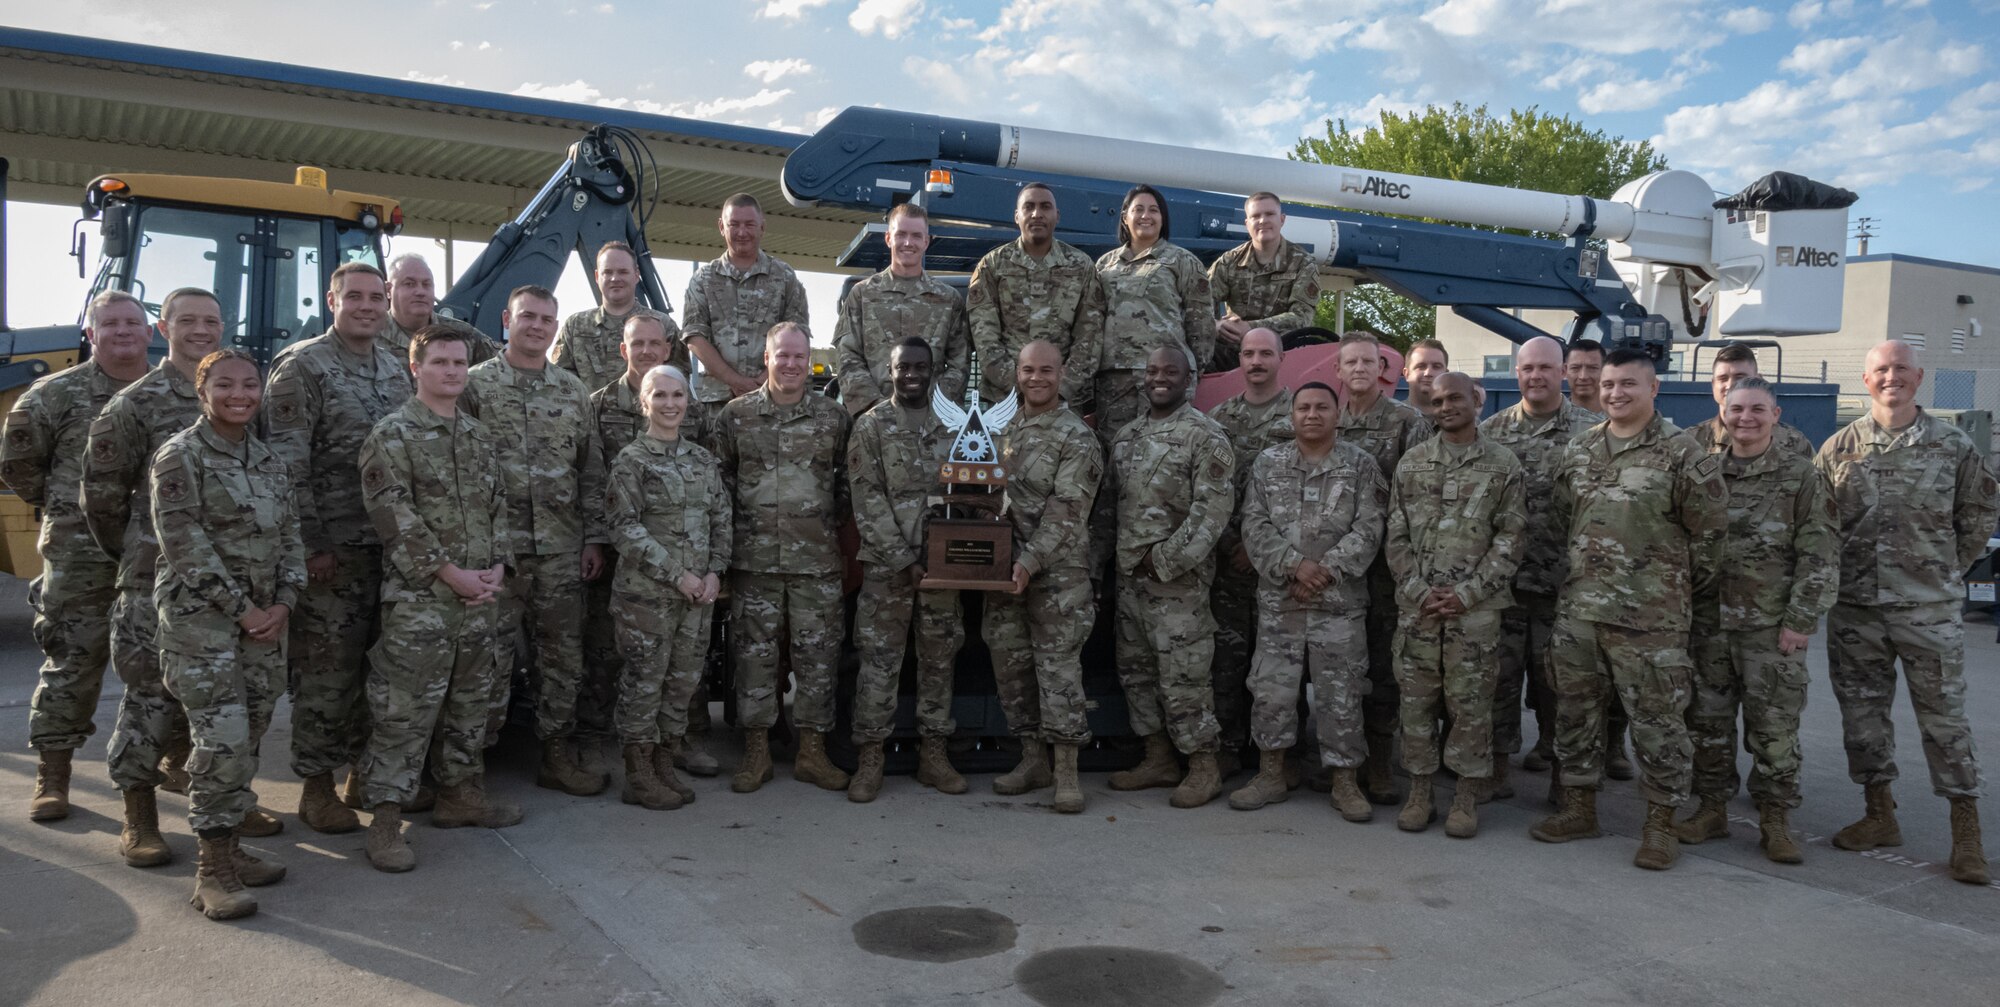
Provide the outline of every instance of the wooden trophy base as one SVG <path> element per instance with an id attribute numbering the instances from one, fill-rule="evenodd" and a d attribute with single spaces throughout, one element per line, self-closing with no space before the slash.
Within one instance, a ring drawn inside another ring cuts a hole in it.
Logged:
<path id="1" fill-rule="evenodd" d="M 926 575 L 918 586 L 923 589 L 980 590 L 1012 590 L 1012 523 L 999 518 L 932 518 L 926 529 Z"/>

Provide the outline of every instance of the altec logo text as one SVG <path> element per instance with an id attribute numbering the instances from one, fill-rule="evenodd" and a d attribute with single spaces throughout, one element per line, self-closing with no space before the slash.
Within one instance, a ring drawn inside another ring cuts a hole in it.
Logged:
<path id="1" fill-rule="evenodd" d="M 1407 200 L 1411 197 L 1410 184 L 1397 182 L 1377 176 L 1366 176 L 1354 173 L 1344 173 L 1340 187 L 1342 192 L 1353 192 L 1359 194 Z"/>
<path id="2" fill-rule="evenodd" d="M 1840 254 L 1835 252 L 1819 250 L 1810 246 L 1778 246 L 1776 250 L 1776 265 L 1781 267 L 1788 266 L 1813 267 L 1838 267 L 1840 263 Z"/>

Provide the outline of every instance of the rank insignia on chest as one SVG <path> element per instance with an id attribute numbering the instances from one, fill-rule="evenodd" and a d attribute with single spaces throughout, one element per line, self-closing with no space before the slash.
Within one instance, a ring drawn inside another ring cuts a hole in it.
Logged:
<path id="1" fill-rule="evenodd" d="M 1321 499 L 1321 489 L 1316 485 L 1312 485 L 1304 488 L 1304 501 L 1311 503 L 1318 503 Z"/>

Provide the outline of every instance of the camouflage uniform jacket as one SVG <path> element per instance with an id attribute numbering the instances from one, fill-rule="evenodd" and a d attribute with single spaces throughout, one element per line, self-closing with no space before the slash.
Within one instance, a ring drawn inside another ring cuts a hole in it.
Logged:
<path id="1" fill-rule="evenodd" d="M 606 471 L 624 447 L 636 441 L 648 429 L 649 423 L 642 410 L 637 391 L 622 376 L 591 394 L 590 403 L 596 426 L 600 450 Z M 681 426 L 681 434 L 697 445 L 708 446 L 707 411 L 700 402 L 691 400 Z"/>
<path id="2" fill-rule="evenodd" d="M 1224 545 L 1235 539 L 1241 524 L 1241 506 L 1252 465 L 1262 450 L 1294 439 L 1290 418 L 1292 394 L 1290 389 L 1281 389 L 1277 396 L 1263 405 L 1251 405 L 1241 393 L 1210 409 L 1207 416 L 1219 424 L 1230 439 L 1235 457 L 1233 480 L 1237 504 Z"/>
<path id="3" fill-rule="evenodd" d="M 468 364 L 474 366 L 499 354 L 501 347 L 469 323 L 433 313 L 426 322 L 415 329 L 406 330 L 397 322 L 392 314 L 387 317 L 376 341 L 385 347 L 400 361 L 408 362 L 411 344 L 415 332 L 431 325 L 440 325 L 465 333 L 470 337 L 467 344 Z"/>
<path id="4" fill-rule="evenodd" d="M 159 625 L 157 647 L 194 655 L 235 650 L 242 634 L 237 621 L 251 607 L 284 604 L 293 610 L 306 583 L 305 554 L 291 481 L 284 460 L 255 437 L 247 434 L 242 443 L 230 443 L 204 419 L 168 440 L 150 462 L 151 517 L 160 543 L 154 595 Z"/>
<path id="5" fill-rule="evenodd" d="M 1741 461 L 1722 454 L 1724 477 L 1728 487 L 1729 528 L 1723 549 L 1724 562 L 1713 586 L 1696 596 L 1696 625 L 1730 631 L 1761 629 L 1775 625 L 1809 636 L 1838 598 L 1838 522 L 1829 488 L 1809 457 L 1786 452 L 1774 441 L 1762 455 Z"/>
<path id="6" fill-rule="evenodd" d="M 763 356 L 768 331 L 779 322 L 789 321 L 807 326 L 809 319 L 806 290 L 790 265 L 762 251 L 748 270 L 736 268 L 726 254 L 701 266 L 692 278 L 686 293 L 684 339 L 690 342 L 698 337 L 711 343 L 730 366 L 746 378 L 761 380 L 765 375 Z M 702 381 L 697 396 L 705 403 L 722 403 L 732 398 L 728 385 L 718 380 Z"/>
<path id="7" fill-rule="evenodd" d="M 977 264 L 969 286 L 968 307 L 973 344 L 978 354 L 981 373 L 980 395 L 988 401 L 998 401 L 1013 389 L 1019 351 L 1030 342 L 1044 339 L 1062 350 L 1065 360 L 1060 394 L 1067 404 L 1088 401 L 1098 367 L 1105 316 L 1105 289 L 1094 264 L 1083 252 L 1057 239 L 1043 259 L 1035 260 L 1019 238 L 989 251 Z"/>
<path id="8" fill-rule="evenodd" d="M 1413 406 L 1382 393 L 1370 408 L 1359 414 L 1350 413 L 1343 407 L 1337 414 L 1338 438 L 1359 447 L 1375 459 L 1386 480 L 1392 477 L 1405 453 L 1429 437 L 1434 430 L 1429 419 Z"/>
<path id="9" fill-rule="evenodd" d="M 606 475 L 588 392 L 574 374 L 546 364 L 540 371 L 519 369 L 510 364 L 504 354 L 474 368 L 460 404 L 482 422 L 488 438 L 497 445 L 509 507 L 510 555 L 541 556 L 580 551 L 586 543 L 608 544 L 602 508 Z"/>
<path id="10" fill-rule="evenodd" d="M 1719 456 L 1709 454 L 1658 413 L 1622 450 L 1612 454 L 1609 421 L 1593 427 L 1567 444 L 1554 480 L 1557 519 L 1568 529 L 1569 573 L 1560 594 L 1560 611 L 1575 618 L 1639 630 L 1683 632 L 1689 629 L 1693 594 L 1709 585 L 1718 572 L 1720 549 L 1728 524 L 1727 489 Z"/>
<path id="11" fill-rule="evenodd" d="M 1168 583 L 1193 573 L 1204 585 L 1213 579 L 1215 547 L 1229 524 L 1234 511 L 1234 452 L 1221 426 L 1185 402 L 1164 419 L 1143 415 L 1121 428 L 1111 446 L 1117 527 L 1116 569 L 1122 574 L 1132 573 L 1150 552 L 1155 579 Z"/>
<path id="12" fill-rule="evenodd" d="M 1783 454 L 1808 459 L 1813 458 L 1815 447 L 1806 435 L 1791 425 L 1780 422 L 1774 427 L 1772 443 L 1769 450 L 1775 450 Z M 1686 431 L 1708 452 L 1721 452 L 1729 450 L 1733 439 L 1722 424 L 1719 416 L 1694 426 Z"/>
<path id="13" fill-rule="evenodd" d="M 859 561 L 891 571 L 899 571 L 922 560 L 928 497 L 938 491 L 940 466 L 947 459 L 955 434 L 937 418 L 927 403 L 918 410 L 906 409 L 891 399 L 879 403 L 856 419 L 848 447 L 847 470 L 860 544 Z"/>
<path id="14" fill-rule="evenodd" d="M 1099 370 L 1144 371 L 1150 353 L 1162 346 L 1179 344 L 1193 354 L 1192 367 L 1199 373 L 1212 357 L 1216 322 L 1207 274 L 1198 258 L 1183 248 L 1163 240 L 1144 251 L 1135 253 L 1127 245 L 1103 254 L 1095 263 L 1105 287 L 1107 302 Z"/>
<path id="15" fill-rule="evenodd" d="M 850 422 L 843 409 L 830 398 L 808 391 L 799 402 L 787 405 L 773 401 L 768 385 L 730 401 L 717 415 L 712 438 L 725 483 L 731 489 L 734 526 L 731 555 L 732 568 L 753 573 L 835 576 L 844 569 L 837 539 L 838 528 L 849 511 L 845 470 Z"/>
<path id="16" fill-rule="evenodd" d="M 1962 575 L 1983 553 L 1996 525 L 1996 480 L 1970 439 L 1955 427 L 1920 410 L 1915 423 L 1901 431 L 1887 430 L 1866 414 L 1837 433 L 1820 449 L 1815 463 L 1829 480 L 1840 522 L 1840 602 L 1866 606 L 1896 606 L 1963 601 Z"/>
<path id="17" fill-rule="evenodd" d="M 17 399 L 4 424 L 4 448 L 0 450 L 0 479 L 27 503 L 43 512 L 37 548 L 45 559 L 108 562 L 88 529 L 79 501 L 88 434 L 94 419 L 124 384 L 90 361 L 38 380 Z"/>
<path id="18" fill-rule="evenodd" d="M 1559 591 L 1568 573 L 1568 549 L 1567 530 L 1554 513 L 1554 475 L 1568 441 L 1604 420 L 1601 415 L 1582 409 L 1563 399 L 1554 414 L 1534 417 L 1521 402 L 1487 418 L 1480 426 L 1482 436 L 1510 450 L 1522 465 L 1527 517 L 1525 543 L 1513 586 L 1516 590 L 1553 598 Z"/>
<path id="19" fill-rule="evenodd" d="M 415 398 L 377 424 L 362 449 L 360 465 L 367 509 L 384 547 L 383 602 L 458 601 L 458 595 L 436 575 L 448 563 L 473 572 L 512 562 L 509 540 L 507 500 L 497 449 L 485 426 L 462 409 L 452 418 L 443 417 Z"/>
<path id="20" fill-rule="evenodd" d="M 367 357 L 353 353 L 331 331 L 288 348 L 273 367 L 264 412 L 266 439 L 291 472 L 302 534 L 308 554 L 325 552 L 336 546 L 373 546 L 379 544 L 365 511 L 358 468 L 359 449 L 376 422 L 402 405 L 412 395 L 412 378 L 406 361 L 399 362 L 381 343 L 373 343 Z"/>
<path id="21" fill-rule="evenodd" d="M 969 364 L 970 328 L 965 306 L 957 290 L 927 274 L 909 278 L 896 277 L 886 269 L 857 283 L 842 302 L 833 342 L 843 399 L 853 411 L 892 397 L 889 357 L 896 346 L 910 337 L 922 337 L 932 350 L 934 382 L 953 400 L 962 396 Z"/>
<path id="22" fill-rule="evenodd" d="M 999 436 L 1000 460 L 1007 474 L 1006 513 L 1014 525 L 1014 560 L 1033 576 L 1050 569 L 1081 570 L 1087 569 L 1088 521 L 1103 475 L 1103 452 L 1095 432 L 1065 405 L 1040 414 L 1018 413 Z"/>
<path id="23" fill-rule="evenodd" d="M 665 588 L 679 598 L 676 586 L 681 574 L 721 574 L 729 568 L 732 549 L 732 507 L 716 458 L 705 449 L 684 438 L 670 442 L 643 435 L 620 451 L 613 463 L 606 505 L 608 523 L 620 558 L 612 589 L 621 594 L 658 597 Z"/>
<path id="24" fill-rule="evenodd" d="M 1452 587 L 1468 611 L 1502 611 L 1513 604 L 1511 586 L 1525 542 L 1526 512 L 1523 468 L 1510 451 L 1482 435 L 1469 445 L 1453 445 L 1436 436 L 1414 447 L 1401 461 L 1393 480 L 1385 552 L 1396 583 L 1399 606 L 1407 614 L 1416 614 L 1432 587 Z"/>
<path id="25" fill-rule="evenodd" d="M 201 418 L 201 408 L 192 379 L 164 360 L 150 372 L 115 395 L 90 425 L 89 450 L 84 458 L 80 504 L 91 534 L 105 554 L 119 559 L 118 588 L 150 590 L 154 584 L 158 545 L 151 524 L 148 466 L 157 447 Z"/>
<path id="26" fill-rule="evenodd" d="M 1249 241 L 1218 257 L 1207 271 L 1213 303 L 1223 306 L 1253 327 L 1267 327 L 1280 334 L 1312 325 L 1320 297 L 1318 260 L 1309 252 L 1292 242 L 1281 239 L 1277 254 L 1268 266 L 1259 262 Z M 1236 348 L 1227 344 L 1217 344 L 1213 368 L 1227 371 L 1237 366 Z"/>
<path id="27" fill-rule="evenodd" d="M 614 315 L 599 307 L 575 313 L 566 318 L 550 348 L 548 359 L 550 363 L 577 376 L 586 389 L 597 389 L 622 376 L 628 368 L 621 351 L 625 323 L 635 314 L 653 314 L 663 319 L 671 347 L 668 362 L 688 371 L 688 356 L 678 328 L 667 311 L 656 311 L 635 302 L 633 309 L 621 315 Z"/>
<path id="28" fill-rule="evenodd" d="M 1254 463 L 1243 505 L 1242 537 L 1260 577 L 1259 608 L 1287 611 L 1310 609 L 1360 615 L 1368 608 L 1367 570 L 1381 548 L 1390 493 L 1379 468 L 1365 451 L 1342 438 L 1336 440 L 1327 457 L 1314 461 L 1303 458 L 1295 441 L 1264 450 Z M 1310 557 L 1334 573 L 1334 582 L 1311 602 L 1301 603 L 1290 595 L 1291 577 L 1299 564 Z"/>

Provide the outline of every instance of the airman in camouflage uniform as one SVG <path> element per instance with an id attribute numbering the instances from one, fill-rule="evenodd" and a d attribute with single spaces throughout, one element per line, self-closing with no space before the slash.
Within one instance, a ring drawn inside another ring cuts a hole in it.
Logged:
<path id="1" fill-rule="evenodd" d="M 1089 256 L 1052 236 L 1059 217 L 1052 192 L 1044 185 L 1031 184 L 1020 191 L 1014 216 L 1021 237 L 988 252 L 975 266 L 967 301 L 973 345 L 980 363 L 979 393 L 986 402 L 997 402 L 1015 387 L 1015 365 L 1021 351 L 1031 341 L 1048 341 L 1066 358 L 1060 393 L 1070 409 L 1083 409 L 1092 393 L 1105 319 L 1105 290 L 1101 279 Z"/>
<path id="2" fill-rule="evenodd" d="M 623 241 L 610 241 L 599 249 L 595 274 L 603 303 L 597 307 L 569 315 L 563 322 L 548 355 L 548 362 L 577 376 L 588 391 L 601 388 L 620 377 L 627 369 L 620 350 L 627 321 L 637 313 L 659 317 L 674 348 L 668 360 L 680 366 L 687 366 L 686 347 L 679 341 L 680 331 L 671 318 L 671 305 L 663 305 L 656 311 L 637 302 L 639 277 L 634 250 Z"/>
<path id="3" fill-rule="evenodd" d="M 1692 664 L 1686 648 L 1694 594 L 1716 577 L 1721 542 L 1728 525 L 1727 490 L 1719 456 L 1706 454 L 1652 407 L 1659 383 L 1651 360 L 1636 349 L 1609 353 L 1601 381 L 1608 420 L 1570 441 L 1558 466 L 1555 483 L 1557 519 L 1568 528 L 1569 567 L 1551 643 L 1552 677 L 1558 695 L 1557 748 L 1563 785 L 1562 811 L 1531 829 L 1533 837 L 1552 843 L 1597 836 L 1596 791 L 1601 784 L 1605 743 L 1604 717 L 1610 691 L 1616 689 L 1629 713 L 1640 772 L 1639 788 L 1649 805 L 1635 866 L 1668 869 L 1679 857 L 1671 813 L 1689 792 L 1692 752 L 1684 717 L 1692 689 Z"/>
<path id="4" fill-rule="evenodd" d="M 1206 368 L 1211 371 L 1227 371 L 1238 367 L 1237 353 L 1243 335 L 1253 328 L 1268 328 L 1280 334 L 1312 325 L 1320 295 L 1318 279 L 1319 263 L 1309 251 L 1282 238 L 1284 215 L 1280 201 L 1273 194 L 1260 192 L 1250 196 L 1245 202 L 1245 220 L 1252 239 L 1218 257 L 1209 267 L 1208 276 L 1212 302 L 1226 308 L 1223 317 L 1214 323 L 1216 334 L 1213 359 Z"/>
<path id="5" fill-rule="evenodd" d="M 843 405 L 856 417 L 892 393 L 891 354 L 907 338 L 920 338 L 930 347 L 935 364 L 936 384 L 955 400 L 963 394 L 969 364 L 970 324 L 963 299 L 956 290 L 924 272 L 923 255 L 929 241 L 927 214 L 918 205 L 905 202 L 892 211 L 886 241 L 891 251 L 891 266 L 852 286 L 842 302 L 834 340 Z"/>
<path id="6" fill-rule="evenodd" d="M 691 280 L 685 298 L 686 346 L 701 363 L 704 372 L 696 390 L 699 400 L 713 407 L 759 388 L 766 378 L 765 345 L 767 332 L 780 323 L 792 323 L 804 328 L 810 324 L 806 292 L 792 267 L 760 249 L 765 218 L 756 199 L 744 192 L 725 199 L 717 226 L 728 248 L 725 254 L 700 267 Z"/>
<path id="7" fill-rule="evenodd" d="M 1967 436 L 1913 403 L 1924 375 L 1908 345 L 1894 340 L 1877 345 L 1867 356 L 1864 380 L 1873 401 L 1871 410 L 1823 444 L 1814 462 L 1829 480 L 1840 520 L 1840 597 L 1828 616 L 1829 670 L 1841 711 L 1850 778 L 1865 788 L 1866 814 L 1834 836 L 1834 845 L 1854 851 L 1902 843 L 1890 786 L 1898 776 L 1890 714 L 1898 660 L 1911 694 L 1935 793 L 1950 800 L 1953 836 L 1952 877 L 1983 885 L 1989 880 L 1977 812 L 1980 778 L 1964 704 L 1963 572 L 1982 554 L 1996 524 L 1996 480 Z"/>
<path id="8" fill-rule="evenodd" d="M 1143 380 L 1152 351 L 1176 344 L 1192 354 L 1198 369 L 1212 358 L 1216 332 L 1214 307 L 1204 266 L 1192 253 L 1166 240 L 1167 217 L 1160 194 L 1149 186 L 1137 186 L 1127 193 L 1121 213 L 1120 247 L 1104 254 L 1095 263 L 1106 292 L 1105 318 L 1095 392 L 1097 427 L 1107 440 L 1148 409 Z"/>
<path id="9" fill-rule="evenodd" d="M 863 578 L 856 609 L 855 633 L 860 665 L 853 704 L 853 738 L 860 751 L 859 766 L 847 789 L 850 801 L 872 801 L 882 787 L 883 744 L 893 731 L 908 640 L 914 625 L 917 656 L 916 716 L 921 737 L 918 782 L 946 793 L 965 793 L 967 785 L 951 766 L 944 745 L 956 728 L 951 715 L 956 658 L 964 640 L 962 608 L 956 590 L 921 590 L 928 500 L 939 488 L 939 468 L 949 455 L 955 434 L 932 411 L 931 348 L 921 337 L 911 336 L 891 353 L 895 397 L 876 405 L 856 421 L 848 448 L 847 471 L 859 538 Z"/>
<path id="10" fill-rule="evenodd" d="M 366 654 L 378 634 L 382 562 L 380 542 L 366 514 L 358 471 L 359 449 L 376 422 L 402 405 L 412 392 L 409 367 L 373 339 L 387 311 L 382 275 L 371 266 L 351 262 L 336 270 L 327 296 L 334 323 L 325 334 L 289 347 L 272 369 L 264 421 L 270 448 L 288 467 L 307 555 L 308 584 L 290 628 L 289 685 L 293 700 L 292 769 L 306 781 L 298 814 L 307 825 L 321 832 L 344 832 L 359 827 L 357 816 L 334 801 L 330 774 L 359 757 L 365 736 Z M 360 777 L 350 774 L 348 792 L 358 805 Z"/>
<path id="11" fill-rule="evenodd" d="M 1772 388 L 1759 378 L 1739 381 L 1727 396 L 1724 416 L 1733 423 L 1732 438 L 1710 453 L 1721 455 L 1731 521 L 1723 549 L 1727 561 L 1708 590 L 1696 594 L 1690 643 L 1695 666 L 1695 688 L 1687 719 L 1694 748 L 1693 791 L 1701 807 L 1676 829 L 1682 843 L 1696 843 L 1729 835 L 1726 804 L 1737 793 L 1736 719 L 1741 706 L 1745 746 L 1754 760 L 1748 788 L 1761 812 L 1761 844 L 1772 861 L 1796 863 L 1803 858 L 1789 831 L 1788 811 L 1799 806 L 1799 723 L 1807 688 L 1805 646 L 1837 595 L 1837 521 L 1825 481 L 1807 456 L 1782 449 L 1776 437 L 1778 409 Z"/>
<path id="12" fill-rule="evenodd" d="M 1746 378 L 1761 378 L 1755 353 L 1747 346 L 1732 344 L 1722 348 L 1715 357 L 1712 372 L 1712 393 L 1718 409 L 1717 417 L 1689 428 L 1687 432 L 1707 451 L 1713 453 L 1729 451 L 1730 435 L 1724 416 L 1726 397 L 1736 383 Z M 1810 439 L 1795 427 L 1779 421 L 1772 433 L 1771 447 L 1789 455 L 1811 459 L 1815 448 Z"/>
<path id="13" fill-rule="evenodd" d="M 1010 731 L 1022 741 L 1023 759 L 1014 769 L 993 781 L 994 792 L 1014 796 L 1054 785 L 1056 812 L 1080 813 L 1086 804 L 1076 777 L 1076 749 L 1090 740 L 1079 653 L 1094 624 L 1097 605 L 1086 561 L 1089 514 L 1103 477 L 1102 449 L 1095 434 L 1060 398 L 1059 389 L 1068 384 L 1061 352 L 1051 341 L 1036 340 L 1021 348 L 1014 378 L 1023 406 L 999 437 L 999 458 L 1007 474 L 1006 513 L 1013 525 L 1014 588 L 987 594 L 981 634 L 992 656 L 998 692 Z"/>
<path id="14" fill-rule="evenodd" d="M 824 754 L 824 736 L 835 724 L 836 665 L 843 626 L 841 559 L 836 532 L 849 511 L 846 465 L 850 420 L 832 399 L 810 392 L 810 336 L 801 325 L 780 322 L 766 337 L 765 386 L 726 404 L 715 420 L 715 451 L 732 494 L 731 612 L 739 722 L 745 731 L 746 760 L 731 784 L 736 793 L 753 792 L 771 777 L 768 737 L 784 693 L 779 664 L 780 647 L 789 629 L 791 667 L 797 681 L 793 715 L 803 731 L 793 776 L 829 790 L 845 789 L 850 780 Z"/>
<path id="15" fill-rule="evenodd" d="M 389 265 L 387 280 L 390 310 L 376 339 L 400 361 L 408 361 L 412 338 L 417 331 L 430 325 L 441 325 L 453 328 L 474 337 L 466 342 L 470 363 L 476 365 L 498 354 L 499 346 L 473 326 L 457 319 L 437 315 L 434 310 L 436 301 L 434 274 L 424 259 L 414 252 L 397 256 Z"/>
<path id="16" fill-rule="evenodd" d="M 115 393 L 145 372 L 148 335 L 145 308 L 128 293 L 108 292 L 91 301 L 87 336 L 94 352 L 90 361 L 36 381 L 15 402 L 0 433 L 0 480 L 43 516 L 37 546 L 44 567 L 29 587 L 29 603 L 35 609 L 34 636 L 45 657 L 30 704 L 28 741 L 40 753 L 30 819 L 40 821 L 66 818 L 72 754 L 94 730 L 93 720 L 109 655 L 109 612 L 116 598 L 117 564 L 93 541 L 78 501 L 89 430 L 93 420 Z"/>
<path id="17" fill-rule="evenodd" d="M 1492 773 L 1492 712 L 1501 636 L 1501 614 L 1511 603 L 1511 583 L 1519 563 L 1527 520 L 1521 466 L 1508 449 L 1478 434 L 1476 385 L 1465 375 L 1450 371 L 1435 377 L 1430 394 L 1441 433 L 1415 447 L 1403 458 L 1394 477 L 1385 548 L 1401 607 L 1395 649 L 1405 761 L 1413 786 L 1397 825 L 1407 831 L 1422 831 L 1436 815 L 1430 784 L 1439 767 L 1438 721 L 1443 714 L 1451 722 L 1441 761 L 1460 779 L 1446 824 L 1447 835 L 1466 839 L 1477 832 L 1476 802 Z"/>

